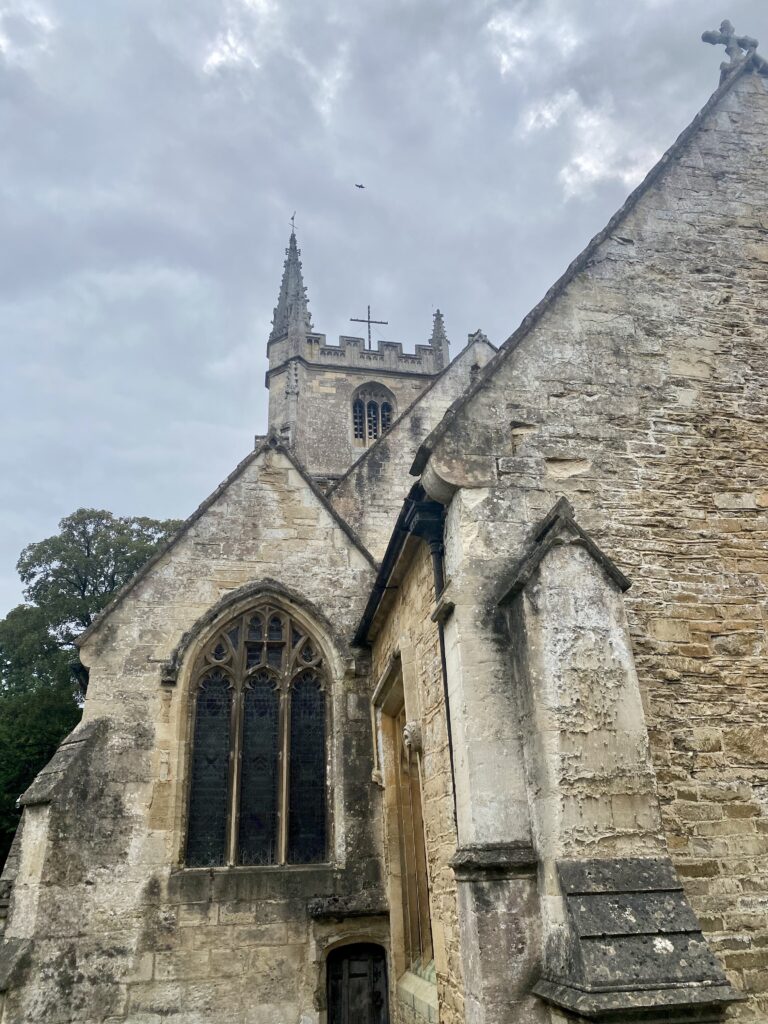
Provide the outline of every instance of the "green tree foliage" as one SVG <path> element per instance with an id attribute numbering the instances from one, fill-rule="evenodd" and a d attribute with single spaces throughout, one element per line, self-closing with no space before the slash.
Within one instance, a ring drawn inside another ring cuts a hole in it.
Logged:
<path id="1" fill-rule="evenodd" d="M 85 681 L 73 641 L 180 525 L 178 521 L 115 516 L 104 510 L 81 509 L 60 521 L 58 534 L 25 547 L 17 565 L 28 603 L 15 607 L 0 623 L 0 865 L 5 859 L 19 818 L 15 802 L 52 755 L 63 738 L 79 721 Z"/>
<path id="2" fill-rule="evenodd" d="M 62 645 L 69 646 L 77 635 L 90 625 L 94 618 L 112 598 L 117 590 L 141 568 L 158 547 L 180 525 L 177 520 L 161 521 L 137 517 L 116 517 L 104 510 L 80 509 L 60 522 L 58 535 L 27 546 L 21 554 L 17 567 L 28 600 L 46 613 L 51 632 Z"/>

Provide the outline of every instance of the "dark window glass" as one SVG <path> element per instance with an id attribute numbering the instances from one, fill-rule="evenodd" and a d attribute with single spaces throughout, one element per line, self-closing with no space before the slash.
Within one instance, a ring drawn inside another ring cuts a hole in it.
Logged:
<path id="1" fill-rule="evenodd" d="M 251 669 L 259 665 L 262 660 L 262 656 L 263 644 L 249 643 L 245 644 L 246 658 L 246 669 Z"/>
<path id="2" fill-rule="evenodd" d="M 278 721 L 279 696 L 274 679 L 262 670 L 251 682 L 244 695 L 240 809 L 238 847 L 238 862 L 244 864 L 272 864 L 277 860 L 278 796 L 278 754 L 279 744 Z"/>
<path id="3" fill-rule="evenodd" d="M 382 432 L 386 431 L 391 425 L 393 416 L 393 412 L 391 404 L 385 401 L 381 406 L 381 428 Z"/>
<path id="4" fill-rule="evenodd" d="M 364 402 L 360 399 L 356 399 L 353 404 L 353 435 L 356 440 L 365 440 L 365 411 Z"/>
<path id="5" fill-rule="evenodd" d="M 267 663 L 272 668 L 278 669 L 282 666 L 283 652 L 282 644 L 278 646 L 270 646 L 267 653 Z"/>
<path id="6" fill-rule="evenodd" d="M 187 846 L 187 863 L 193 866 L 225 864 L 227 859 L 226 845 L 230 752 L 230 729 L 232 697 L 228 678 L 219 670 L 213 670 L 200 683 L 196 704 L 191 779 L 191 792 Z"/>
<path id="7" fill-rule="evenodd" d="M 288 810 L 289 816 L 287 861 L 291 863 L 307 863 L 326 860 L 326 834 L 327 830 L 325 798 L 326 785 L 325 746 L 325 698 L 317 675 L 311 671 L 305 671 L 292 683 L 290 698 L 290 757 Z"/>
<path id="8" fill-rule="evenodd" d="M 283 624 L 281 620 L 278 616 L 274 616 L 270 619 L 269 624 L 268 639 L 271 641 L 282 641 L 283 637 Z"/>

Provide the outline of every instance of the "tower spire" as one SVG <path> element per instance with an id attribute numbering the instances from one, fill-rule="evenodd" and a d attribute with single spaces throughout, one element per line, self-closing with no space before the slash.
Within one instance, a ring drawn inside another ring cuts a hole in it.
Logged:
<path id="1" fill-rule="evenodd" d="M 288 247 L 285 251 L 286 255 L 278 301 L 273 313 L 273 324 L 269 340 L 274 340 L 287 336 L 293 329 L 305 333 L 313 330 L 303 278 L 299 251 L 295 233 L 292 226 Z"/>

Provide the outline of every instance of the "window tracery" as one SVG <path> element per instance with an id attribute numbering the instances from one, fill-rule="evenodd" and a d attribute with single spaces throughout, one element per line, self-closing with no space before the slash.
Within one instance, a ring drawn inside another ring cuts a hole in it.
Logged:
<path id="1" fill-rule="evenodd" d="M 369 384 L 356 391 L 352 406 L 352 430 L 354 442 L 361 447 L 371 444 L 389 429 L 395 417 L 395 409 L 394 398 L 386 388 L 377 384 Z"/>
<path id="2" fill-rule="evenodd" d="M 188 866 L 295 864 L 323 862 L 327 854 L 326 745 L 327 722 L 325 677 L 320 648 L 304 626 L 285 609 L 265 603 L 227 623 L 205 647 L 194 668 L 192 693 L 194 705 L 186 857 Z"/>

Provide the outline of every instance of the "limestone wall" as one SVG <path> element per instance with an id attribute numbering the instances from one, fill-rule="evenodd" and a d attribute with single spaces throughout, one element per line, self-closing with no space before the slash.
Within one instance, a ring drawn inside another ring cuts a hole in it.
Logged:
<path id="1" fill-rule="evenodd" d="M 462 970 L 458 931 L 456 882 L 450 862 L 457 845 L 439 644 L 438 626 L 429 619 L 434 607 L 434 584 L 430 552 L 425 542 L 415 545 L 412 562 L 400 586 L 384 627 L 374 646 L 373 659 L 373 678 L 378 679 L 385 673 L 395 653 L 401 657 L 407 716 L 416 715 L 422 729 L 423 752 L 420 761 L 424 821 L 430 882 L 430 904 L 440 1019 L 441 1024 L 464 1024 L 464 1010 Z M 395 944 L 397 907 L 392 906 L 390 911 Z M 387 873 L 399 870 L 389 857 Z M 403 1024 L 411 1019 L 404 1015 Z"/>
<path id="2" fill-rule="evenodd" d="M 369 371 L 340 366 L 321 367 L 294 361 L 270 379 L 270 427 L 280 432 L 284 420 L 289 423 L 291 442 L 298 458 L 311 474 L 322 477 L 341 475 L 364 453 L 365 447 L 355 443 L 353 435 L 352 406 L 356 389 L 370 384 L 383 386 L 393 395 L 396 416 L 413 403 L 431 382 L 431 377 L 418 373 L 397 375 L 380 373 L 374 365 Z M 292 389 L 295 393 L 281 396 L 281 392 Z"/>
<path id="3" fill-rule="evenodd" d="M 3 1024 L 117 1024 L 123 1022 L 196 1024 L 318 1021 L 325 1001 L 323 962 L 327 946 L 349 939 L 387 942 L 376 822 L 378 790 L 373 783 L 367 666 L 355 662 L 345 643 L 358 618 L 373 577 L 372 568 L 283 453 L 268 448 L 247 462 L 168 553 L 163 555 L 84 645 L 83 659 L 92 670 L 81 730 L 101 722 L 95 738 L 63 774 L 63 783 L 25 811 L 24 837 L 5 938 L 32 940 L 33 945 L 10 980 Z M 183 868 L 183 840 L 190 727 L 189 666 L 215 626 L 264 591 L 264 579 L 313 622 L 329 668 L 332 735 L 327 767 L 333 821 L 329 864 L 298 867 Z M 360 915 L 349 924 L 308 909 L 309 900 L 351 899 Z M 168 661 L 181 642 L 174 683 L 168 678 Z"/>
<path id="4" fill-rule="evenodd" d="M 419 446 L 430 431 L 436 426 L 449 406 L 465 391 L 473 377 L 493 356 L 495 349 L 483 337 L 472 339 L 441 376 L 437 378 L 408 414 L 395 423 L 391 429 L 369 452 L 362 454 L 338 482 L 329 490 L 329 498 L 336 509 L 355 530 L 375 557 L 382 558 L 403 502 L 414 482 L 409 471 Z M 402 405 L 397 412 L 402 415 L 406 410 Z"/>
<path id="5" fill-rule="evenodd" d="M 451 495 L 446 553 L 449 587 L 479 653 L 472 682 L 479 709 L 473 728 L 494 735 L 507 700 L 509 673 L 503 648 L 509 637 L 492 616 L 500 586 L 531 542 L 532 530 L 562 494 L 572 502 L 580 523 L 633 581 L 626 603 L 661 795 L 665 838 L 702 925 L 734 985 L 752 996 L 732 1016 L 763 1021 L 768 1013 L 768 876 L 764 867 L 768 846 L 768 633 L 766 626 L 768 511 L 768 354 L 768 180 L 765 161 L 768 136 L 767 80 L 749 73 L 740 79 L 577 275 L 566 285 L 457 418 L 438 445 L 424 478 L 435 496 Z M 481 803 L 468 810 L 480 835 L 491 836 L 495 824 Z M 510 746 L 496 767 L 501 779 L 514 774 L 516 756 Z"/>

